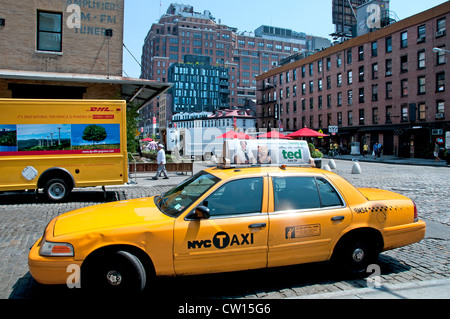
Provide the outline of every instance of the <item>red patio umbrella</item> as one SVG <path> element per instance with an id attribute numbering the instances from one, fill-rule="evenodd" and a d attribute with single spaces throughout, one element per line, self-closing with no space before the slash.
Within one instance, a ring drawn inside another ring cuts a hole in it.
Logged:
<path id="1" fill-rule="evenodd" d="M 147 138 L 140 140 L 145 142 L 149 141 L 153 141 L 154 140 L 150 138 Z"/>
<path id="2" fill-rule="evenodd" d="M 291 139 L 291 138 L 277 131 L 273 130 L 273 131 L 268 132 L 264 134 L 258 136 L 258 138 L 264 138 L 281 139 Z"/>
<path id="3" fill-rule="evenodd" d="M 329 135 L 321 133 L 305 127 L 305 128 L 299 130 L 293 133 L 289 134 L 288 133 L 288 137 L 325 137 L 329 136 Z"/>
<path id="4" fill-rule="evenodd" d="M 246 134 L 242 132 L 238 132 L 231 130 L 215 138 L 237 139 L 255 139 L 255 138 Z"/>

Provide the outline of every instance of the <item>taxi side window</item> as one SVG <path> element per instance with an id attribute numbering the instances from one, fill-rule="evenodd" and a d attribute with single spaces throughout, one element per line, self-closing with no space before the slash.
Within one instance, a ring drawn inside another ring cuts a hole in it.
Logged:
<path id="1" fill-rule="evenodd" d="M 342 202 L 335 190 L 325 179 L 312 177 L 299 177 L 293 176 L 291 177 L 273 177 L 275 211 L 314 209 L 335 206 L 342 206 Z"/>
<path id="2" fill-rule="evenodd" d="M 258 177 L 259 178 L 248 178 L 231 181 L 223 185 L 203 202 L 203 205 L 209 208 L 211 217 L 218 216 L 257 213 L 261 213 L 263 189 L 263 179 Z"/>
<path id="3" fill-rule="evenodd" d="M 344 204 L 343 203 L 340 197 L 337 193 L 333 186 L 330 185 L 325 179 L 318 177 L 316 179 L 319 191 L 322 204 L 322 207 L 328 207 L 341 206 Z"/>

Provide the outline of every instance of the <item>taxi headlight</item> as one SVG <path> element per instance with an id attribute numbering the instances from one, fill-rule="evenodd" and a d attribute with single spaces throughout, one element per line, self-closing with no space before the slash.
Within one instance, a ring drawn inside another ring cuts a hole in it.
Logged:
<path id="1" fill-rule="evenodd" d="M 72 245 L 68 243 L 60 243 L 50 242 L 43 240 L 39 253 L 41 256 L 56 257 L 73 257 L 74 255 L 74 250 Z"/>

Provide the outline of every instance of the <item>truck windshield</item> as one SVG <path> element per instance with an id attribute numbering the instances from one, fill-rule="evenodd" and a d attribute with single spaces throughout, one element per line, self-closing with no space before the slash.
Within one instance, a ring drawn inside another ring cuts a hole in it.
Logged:
<path id="1" fill-rule="evenodd" d="M 208 173 L 202 171 L 160 196 L 155 196 L 155 203 L 162 212 L 172 217 L 177 217 L 203 194 L 220 180 L 220 179 Z"/>

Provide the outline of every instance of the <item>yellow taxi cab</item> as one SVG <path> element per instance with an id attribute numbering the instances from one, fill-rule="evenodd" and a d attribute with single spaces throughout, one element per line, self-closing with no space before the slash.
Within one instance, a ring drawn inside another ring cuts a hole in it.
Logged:
<path id="1" fill-rule="evenodd" d="M 81 275 L 81 287 L 106 288 L 115 291 L 141 291 L 148 285 L 152 276 L 172 276 L 227 272 L 333 260 L 354 272 L 364 272 L 368 265 L 375 262 L 380 252 L 418 242 L 424 238 L 426 226 L 417 216 L 417 210 L 413 201 L 399 194 L 379 189 L 357 188 L 335 173 L 311 167 L 273 166 L 260 166 L 256 164 L 250 167 L 209 168 L 199 172 L 164 194 L 152 197 L 109 203 L 80 209 L 58 216 L 49 223 L 42 237 L 31 248 L 28 261 L 31 274 L 37 282 L 45 284 L 67 284 L 72 267 L 79 267 Z"/>

